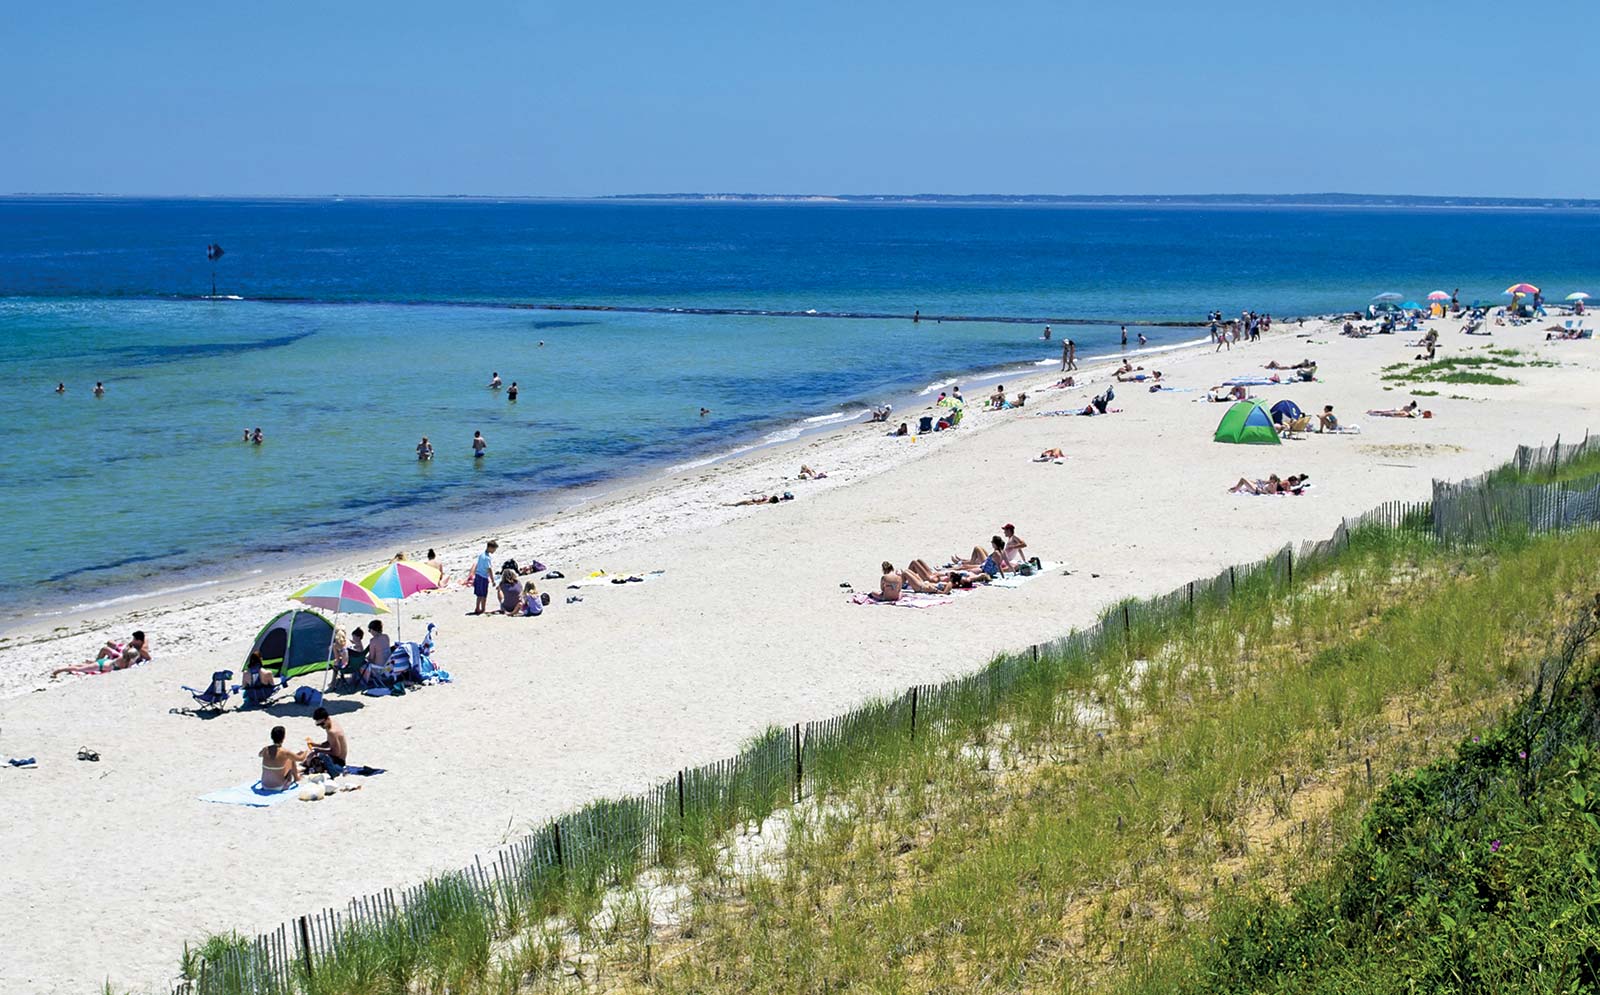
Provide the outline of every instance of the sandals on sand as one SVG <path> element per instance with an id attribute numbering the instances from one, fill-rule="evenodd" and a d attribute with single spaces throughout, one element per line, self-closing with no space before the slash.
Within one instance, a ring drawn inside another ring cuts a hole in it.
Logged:
<path id="1" fill-rule="evenodd" d="M 81 747 L 77 754 L 77 759 L 81 761 L 96 762 L 100 761 L 100 755 L 95 751 L 91 750 L 86 747 Z"/>

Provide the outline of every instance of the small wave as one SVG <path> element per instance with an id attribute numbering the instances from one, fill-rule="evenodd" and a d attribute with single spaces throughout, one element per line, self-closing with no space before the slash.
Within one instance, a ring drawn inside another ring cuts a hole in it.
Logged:
<path id="1" fill-rule="evenodd" d="M 856 416 L 859 412 L 850 412 L 840 411 L 827 414 L 808 417 L 803 420 L 803 424 L 818 424 L 835 422 L 848 419 Z"/>
<path id="2" fill-rule="evenodd" d="M 720 461 L 740 455 L 755 450 L 757 446 L 747 445 L 701 458 L 672 465 L 667 468 L 666 472 L 670 474 L 679 473 L 704 467 Z"/>
<path id="3" fill-rule="evenodd" d="M 949 378 L 931 383 L 919 391 L 919 395 L 927 395 L 959 383 L 960 381 L 955 378 Z"/>
<path id="4" fill-rule="evenodd" d="M 800 437 L 804 431 L 804 423 L 799 423 L 769 433 L 762 438 L 762 444 L 770 444 L 789 441 Z"/>

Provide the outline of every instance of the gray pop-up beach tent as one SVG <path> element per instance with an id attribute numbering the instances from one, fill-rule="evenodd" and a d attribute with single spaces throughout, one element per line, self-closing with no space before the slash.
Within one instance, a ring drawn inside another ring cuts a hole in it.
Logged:
<path id="1" fill-rule="evenodd" d="M 334 627 L 328 619 L 317 612 L 305 609 L 291 609 L 281 613 L 266 624 L 258 634 L 251 647 L 251 652 L 260 652 L 265 668 L 276 671 L 280 678 L 286 679 L 331 668 L 334 664 L 329 658 L 334 636 Z"/>

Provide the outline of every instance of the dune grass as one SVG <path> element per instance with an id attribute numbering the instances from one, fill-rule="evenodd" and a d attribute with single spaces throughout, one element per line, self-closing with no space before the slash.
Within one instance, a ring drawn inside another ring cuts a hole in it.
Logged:
<path id="1" fill-rule="evenodd" d="M 686 861 L 612 903 L 608 936 L 580 942 L 569 928 L 560 953 L 545 945 L 544 966 L 471 991 L 604 989 L 679 992 L 1155 991 L 1212 977 L 1205 940 L 1276 909 L 1347 864 L 1378 783 L 1443 756 L 1473 731 L 1483 735 L 1525 693 L 1533 663 L 1554 647 L 1577 592 L 1595 588 L 1600 537 L 1592 533 L 1506 541 L 1487 552 L 1447 552 L 1391 533 L 1360 536 L 1348 550 L 1290 588 L 1256 583 L 1218 610 L 1151 627 L 1132 626 L 1121 646 L 1099 657 L 1047 656 L 995 715 L 972 714 L 838 758 L 828 768 L 813 800 L 773 819 L 764 834 L 720 840 L 708 868 Z"/>

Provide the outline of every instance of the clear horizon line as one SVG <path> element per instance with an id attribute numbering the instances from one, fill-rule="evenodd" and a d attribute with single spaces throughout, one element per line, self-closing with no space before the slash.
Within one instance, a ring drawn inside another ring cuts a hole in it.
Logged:
<path id="1" fill-rule="evenodd" d="M 1222 202 L 1231 199 L 1260 202 L 1279 200 L 1310 201 L 1320 199 L 1373 202 L 1391 200 L 1444 203 L 1459 202 L 1487 202 L 1537 204 L 1556 202 L 1600 205 L 1600 198 L 1564 195 L 1546 196 L 1471 194 L 1357 193 L 1334 191 L 1282 193 L 1058 193 L 786 193 L 738 191 L 633 192 L 577 195 L 428 193 L 113 193 L 70 191 L 14 191 L 0 194 L 0 199 L 80 198 L 89 199 L 212 200 L 322 200 L 345 199 L 393 200 L 491 200 L 495 201 L 696 200 L 740 199 L 745 200 L 866 202 L 875 201 L 1028 201 L 1040 202 L 1195 201 Z"/>

